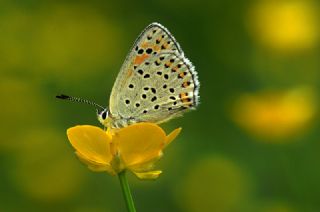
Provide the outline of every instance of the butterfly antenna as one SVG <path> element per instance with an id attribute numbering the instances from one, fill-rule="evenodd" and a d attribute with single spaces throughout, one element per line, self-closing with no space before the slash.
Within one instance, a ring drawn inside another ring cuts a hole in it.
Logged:
<path id="1" fill-rule="evenodd" d="M 57 95 L 56 98 L 64 100 L 68 100 L 69 101 L 82 103 L 91 105 L 96 107 L 97 108 L 101 108 L 103 111 L 105 108 L 91 101 L 77 97 L 67 96 L 69 95 L 60 94 L 62 95 Z"/>

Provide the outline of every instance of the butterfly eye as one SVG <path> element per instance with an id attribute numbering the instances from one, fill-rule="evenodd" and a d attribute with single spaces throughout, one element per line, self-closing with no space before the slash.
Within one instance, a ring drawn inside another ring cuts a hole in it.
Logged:
<path id="1" fill-rule="evenodd" d="M 106 119 L 107 115 L 107 112 L 105 111 L 103 111 L 101 115 L 102 119 Z"/>

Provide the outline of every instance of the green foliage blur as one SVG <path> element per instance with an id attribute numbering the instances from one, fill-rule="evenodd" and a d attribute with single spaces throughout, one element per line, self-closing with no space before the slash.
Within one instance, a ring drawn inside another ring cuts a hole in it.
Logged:
<path id="1" fill-rule="evenodd" d="M 1 0 L 0 5 L 0 111 L 1 123 L 0 162 L 0 211 L 74 211 L 78 212 L 125 211 L 125 206 L 117 178 L 103 173 L 90 172 L 75 156 L 66 136 L 66 129 L 79 124 L 99 125 L 93 108 L 56 100 L 55 95 L 63 93 L 90 99 L 106 107 L 113 83 L 130 47 L 143 28 L 153 22 L 159 22 L 168 28 L 183 48 L 187 57 L 193 62 L 199 74 L 201 103 L 198 110 L 188 113 L 183 117 L 162 125 L 168 132 L 180 126 L 184 129 L 181 134 L 166 151 L 158 165 L 164 172 L 157 181 L 140 181 L 131 175 L 129 179 L 137 211 L 238 212 L 262 211 L 267 212 L 320 211 L 320 135 L 319 108 L 320 50 L 319 46 L 320 32 L 319 1 L 305 0 L 254 1 L 206 0 L 118 1 L 71 1 Z"/>

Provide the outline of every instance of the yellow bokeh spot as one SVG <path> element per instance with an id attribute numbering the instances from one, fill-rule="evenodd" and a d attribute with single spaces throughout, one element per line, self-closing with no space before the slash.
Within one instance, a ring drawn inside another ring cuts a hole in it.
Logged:
<path id="1" fill-rule="evenodd" d="M 267 91 L 254 94 L 245 94 L 239 97 L 236 101 L 233 108 L 234 109 L 233 118 L 237 124 L 243 128 L 251 134 L 262 137 L 279 139 L 288 137 L 292 135 L 295 135 L 307 127 L 315 116 L 317 104 L 316 103 L 315 96 L 311 89 L 303 88 L 299 88 L 286 91 Z"/>
<path id="2" fill-rule="evenodd" d="M 261 1 L 253 6 L 249 9 L 248 22 L 249 26 L 254 38 L 269 48 L 283 52 L 288 52 L 307 49 L 314 48 L 319 39 L 319 21 L 316 8 L 316 4 L 311 1 L 299 0 L 295 0 L 291 1 Z"/>
<path id="3" fill-rule="evenodd" d="M 235 163 L 233 161 L 223 157 L 214 156 L 204 159 L 196 163 L 189 166 L 189 172 L 183 176 L 182 180 L 177 187 L 176 194 L 178 200 L 183 211 L 193 212 L 208 211 L 238 211 L 248 199 L 249 191 L 249 186 L 247 177 L 243 170 Z"/>
<path id="4" fill-rule="evenodd" d="M 64 201 L 71 198 L 79 191 L 83 182 L 85 175 L 74 159 L 69 153 L 66 143 L 62 142 L 65 138 L 54 130 L 50 129 L 37 128 L 37 130 L 30 130 L 28 133 L 21 135 L 19 148 L 12 154 L 15 158 L 11 164 L 10 172 L 13 183 L 21 193 L 30 198 L 45 202 L 49 202 Z"/>

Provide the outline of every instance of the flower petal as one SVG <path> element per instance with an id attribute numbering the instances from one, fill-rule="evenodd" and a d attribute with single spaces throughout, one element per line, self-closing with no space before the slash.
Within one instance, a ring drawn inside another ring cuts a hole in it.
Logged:
<path id="1" fill-rule="evenodd" d="M 114 176 L 116 175 L 116 173 L 112 168 L 112 167 L 107 165 L 103 167 L 88 165 L 88 167 L 91 171 L 98 172 L 106 172 L 111 175 Z"/>
<path id="2" fill-rule="evenodd" d="M 116 132 L 113 138 L 113 142 L 117 144 L 120 156 L 124 163 L 127 167 L 147 162 L 154 158 L 158 157 L 158 156 L 165 144 L 166 138 L 165 132 L 158 125 L 150 123 L 137 123 L 121 129 Z"/>
<path id="3" fill-rule="evenodd" d="M 106 134 L 103 130 L 97 127 L 88 125 L 81 125 L 83 126 L 78 126 L 67 129 L 67 135 L 70 142 L 74 149 L 76 149 L 78 156 L 81 155 L 84 161 L 88 161 L 92 164 L 96 163 L 97 164 L 105 165 L 109 165 L 110 161 L 111 161 L 112 157 L 110 150 L 111 137 Z"/>
<path id="4" fill-rule="evenodd" d="M 78 157 L 80 161 L 87 165 L 87 166 L 91 171 L 98 172 L 107 172 L 111 175 L 115 175 L 116 173 L 109 164 L 104 164 L 98 163 L 89 159 L 82 155 L 78 152 L 75 152 Z"/>
<path id="5" fill-rule="evenodd" d="M 168 135 L 166 139 L 166 143 L 165 146 L 169 145 L 180 133 L 182 129 L 181 127 L 179 128 L 178 128 L 173 131 Z"/>
<path id="6" fill-rule="evenodd" d="M 127 168 L 129 169 L 133 172 L 139 172 L 137 173 L 143 172 L 147 172 L 153 169 L 155 165 L 156 162 L 161 158 L 163 154 L 162 151 L 160 151 L 158 156 L 153 158 L 150 160 L 143 163 L 138 163 L 140 164 L 133 165 Z"/>
<path id="7" fill-rule="evenodd" d="M 162 172 L 161 170 L 156 170 L 158 171 L 142 172 L 143 173 L 134 172 L 134 173 L 139 179 L 146 180 L 152 180 L 158 178 Z"/>

